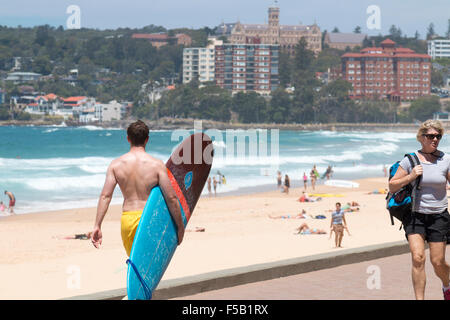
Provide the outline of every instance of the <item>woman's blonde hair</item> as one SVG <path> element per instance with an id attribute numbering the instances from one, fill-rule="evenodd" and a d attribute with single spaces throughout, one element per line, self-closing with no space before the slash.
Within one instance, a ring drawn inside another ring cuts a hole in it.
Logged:
<path id="1" fill-rule="evenodd" d="M 429 129 L 434 129 L 439 132 L 439 134 L 443 135 L 444 133 L 444 129 L 441 122 L 437 120 L 426 120 L 426 121 L 422 123 L 419 129 L 416 138 L 417 136 L 417 141 L 423 135 L 427 133 Z"/>

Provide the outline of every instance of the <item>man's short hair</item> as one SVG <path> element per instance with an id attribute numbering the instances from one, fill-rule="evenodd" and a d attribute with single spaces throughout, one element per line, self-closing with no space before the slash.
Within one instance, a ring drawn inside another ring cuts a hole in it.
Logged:
<path id="1" fill-rule="evenodd" d="M 147 125 L 142 121 L 141 120 L 137 120 L 137 121 L 130 124 L 127 130 L 127 134 L 130 141 L 133 146 L 144 146 L 146 140 L 149 136 L 149 129 Z"/>

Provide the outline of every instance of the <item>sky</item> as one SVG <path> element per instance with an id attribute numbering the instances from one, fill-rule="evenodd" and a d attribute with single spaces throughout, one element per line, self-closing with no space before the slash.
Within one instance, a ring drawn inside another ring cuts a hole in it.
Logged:
<path id="1" fill-rule="evenodd" d="M 274 0 L 113 0 L 0 0 L 0 25 L 15 26 L 21 25 L 25 27 L 47 24 L 57 27 L 61 25 L 66 28 L 68 19 L 72 15 L 67 13 L 67 8 L 73 4 L 80 8 L 80 27 L 102 29 L 115 29 L 119 27 L 139 28 L 150 24 L 162 26 L 168 29 L 184 27 L 198 29 L 206 26 L 212 28 L 223 22 L 267 23 L 267 8 L 274 4 Z M 390 26 L 395 25 L 409 36 L 413 36 L 417 30 L 423 39 L 430 23 L 434 22 L 436 34 L 444 35 L 447 31 L 450 14 L 450 0 L 303 0 L 277 0 L 280 11 L 280 24 L 288 24 L 292 25 L 317 23 L 321 29 L 330 31 L 337 26 L 341 32 L 352 32 L 356 26 L 361 26 L 362 32 L 371 35 L 388 34 Z M 376 5 L 379 9 L 380 28 L 368 27 L 367 20 L 373 21 L 373 13 L 366 10 L 372 5 Z"/>

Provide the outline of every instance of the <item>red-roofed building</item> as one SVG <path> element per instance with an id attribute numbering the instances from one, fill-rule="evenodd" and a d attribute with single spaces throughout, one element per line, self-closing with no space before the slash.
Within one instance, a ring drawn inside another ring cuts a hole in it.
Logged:
<path id="1" fill-rule="evenodd" d="M 386 39 L 381 43 L 381 47 L 374 47 L 362 49 L 359 53 L 347 53 L 342 56 L 342 78 L 353 84 L 353 89 L 350 93 L 350 97 L 355 99 L 368 98 L 387 98 L 393 101 L 409 100 L 414 100 L 421 96 L 429 95 L 431 91 L 431 56 L 424 54 L 419 54 L 412 50 L 407 48 L 396 48 L 396 43 L 390 39 Z"/>
<path id="2" fill-rule="evenodd" d="M 44 96 L 37 96 L 35 97 L 31 96 L 27 98 L 28 102 L 24 110 L 26 112 L 34 114 L 56 114 L 58 109 L 64 104 L 61 98 L 54 94 L 48 94 Z"/>
<path id="3" fill-rule="evenodd" d="M 185 34 L 176 34 L 175 36 L 171 37 L 167 34 L 163 33 L 158 33 L 154 34 L 133 34 L 132 37 L 134 39 L 144 39 L 150 41 L 153 46 L 157 48 L 172 43 L 180 45 L 189 46 L 191 45 L 192 41 L 191 37 Z"/>

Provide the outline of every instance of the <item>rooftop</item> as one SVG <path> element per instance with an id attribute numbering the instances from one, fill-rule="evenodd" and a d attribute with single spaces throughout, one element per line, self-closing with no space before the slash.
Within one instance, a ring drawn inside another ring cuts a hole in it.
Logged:
<path id="1" fill-rule="evenodd" d="M 350 33 L 329 33 L 327 34 L 331 43 L 353 43 L 357 44 L 362 43 L 362 42 L 367 35 L 366 34 Z"/>
<path id="2" fill-rule="evenodd" d="M 341 56 L 344 58 L 349 58 L 372 57 L 381 57 L 385 58 L 385 57 L 389 58 L 393 57 L 398 58 L 413 58 L 432 59 L 429 55 L 425 54 L 421 54 L 417 53 L 411 49 L 407 48 L 399 47 L 401 48 L 395 48 L 396 43 L 390 39 L 386 39 L 380 44 L 384 47 L 370 47 L 362 49 L 359 53 L 347 53 Z M 385 46 L 386 47 L 394 48 L 394 50 L 390 49 L 391 50 L 385 50 Z"/>

